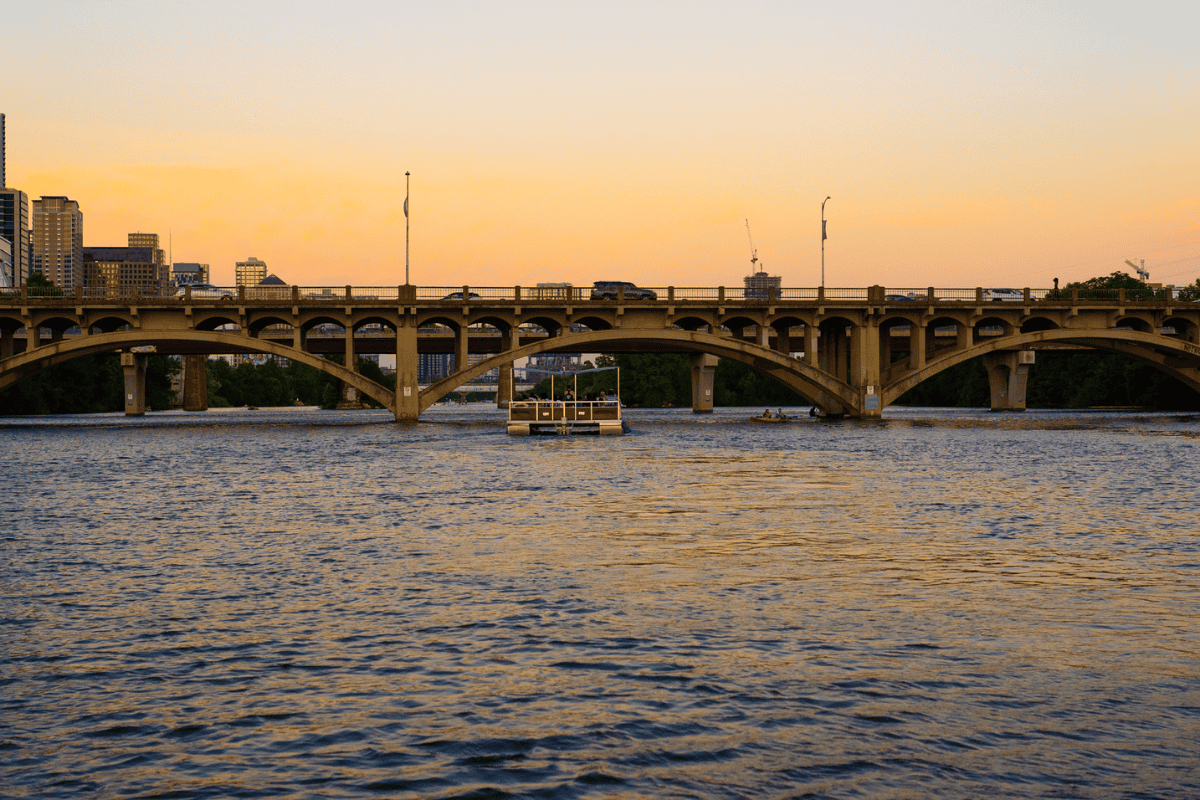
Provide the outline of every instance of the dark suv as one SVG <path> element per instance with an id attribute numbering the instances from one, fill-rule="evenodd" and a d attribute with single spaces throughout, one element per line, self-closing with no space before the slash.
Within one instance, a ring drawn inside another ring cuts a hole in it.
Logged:
<path id="1" fill-rule="evenodd" d="M 618 289 L 623 288 L 625 300 L 657 300 L 657 294 L 652 290 L 638 287 L 633 283 L 621 281 L 595 281 L 591 293 L 591 299 L 606 300 L 614 300 L 618 298 Z"/>

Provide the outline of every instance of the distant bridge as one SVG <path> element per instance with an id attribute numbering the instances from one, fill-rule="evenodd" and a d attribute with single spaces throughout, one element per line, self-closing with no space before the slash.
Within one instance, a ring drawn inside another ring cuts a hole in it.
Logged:
<path id="1" fill-rule="evenodd" d="M 570 287 L 402 287 L 240 287 L 217 291 L 213 296 L 149 297 L 133 292 L 92 297 L 86 292 L 32 294 L 29 288 L 0 297 L 0 390 L 49 365 L 90 353 L 121 351 L 125 371 L 127 414 L 144 411 L 144 348 L 185 356 L 185 408 L 207 407 L 202 358 L 210 353 L 263 353 L 305 363 L 341 379 L 349 398 L 364 394 L 392 410 L 397 421 L 416 420 L 428 406 L 493 369 L 501 370 L 496 401 L 505 406 L 513 361 L 542 353 L 675 352 L 691 356 L 694 411 L 711 411 L 713 376 L 718 357 L 739 361 L 782 382 L 830 414 L 874 418 L 912 386 L 958 363 L 982 356 L 989 376 L 993 409 L 1023 410 L 1027 377 L 1038 348 L 1086 348 L 1125 353 L 1143 360 L 1200 392 L 1200 304 L 1177 300 L 1168 289 L 1146 293 L 1025 290 L 997 295 L 984 289 L 782 288 L 748 290 L 719 287 L 655 289 L 656 297 L 591 298 L 589 290 Z M 395 352 L 398 388 L 394 392 L 356 372 L 357 356 L 366 352 Z M 420 352 L 453 352 L 457 371 L 425 388 L 416 383 Z M 344 365 L 322 356 L 339 346 Z M 469 366 L 469 353 L 484 353 L 485 359 Z M 337 339 L 321 333 L 332 327 L 343 331 Z"/>

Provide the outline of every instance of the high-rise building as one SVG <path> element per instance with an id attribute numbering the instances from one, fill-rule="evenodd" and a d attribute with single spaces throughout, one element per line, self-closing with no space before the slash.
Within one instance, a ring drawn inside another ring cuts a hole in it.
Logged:
<path id="1" fill-rule="evenodd" d="M 21 190 L 0 188 L 0 236 L 11 244 L 12 252 L 11 281 L 13 286 L 24 286 L 31 271 L 30 253 L 31 235 L 29 228 L 30 214 L 28 196 Z"/>
<path id="2" fill-rule="evenodd" d="M 267 266 L 265 262 L 251 256 L 246 261 L 236 262 L 235 271 L 235 285 L 240 286 L 256 286 L 267 277 Z"/>
<path id="3" fill-rule="evenodd" d="M 27 195 L 19 190 L 7 188 L 6 181 L 6 148 L 5 115 L 0 113 L 0 237 L 7 241 L 11 250 L 11 261 L 0 276 L 0 281 L 6 280 L 9 287 L 18 287 L 25 284 L 31 269 L 31 246 L 29 204 Z"/>
<path id="4" fill-rule="evenodd" d="M 209 274 L 209 265 L 192 262 L 176 262 L 172 267 L 172 282 L 177 287 L 189 285 L 210 283 Z"/>
<path id="5" fill-rule="evenodd" d="M 744 298 L 749 299 L 755 299 L 764 300 L 769 299 L 771 288 L 778 289 L 781 285 L 782 278 L 778 276 L 772 276 L 763 270 L 744 277 Z"/>
<path id="6" fill-rule="evenodd" d="M 159 273 L 165 285 L 169 277 L 169 270 L 166 261 L 166 253 L 159 247 L 160 242 L 158 234 L 152 233 L 138 233 L 128 233 L 127 242 L 129 248 L 151 248 L 153 252 L 154 262 L 159 269 Z"/>
<path id="7" fill-rule="evenodd" d="M 0 289 L 4 289 L 11 288 L 15 285 L 12 280 L 13 276 L 13 261 L 12 244 L 6 239 L 0 236 Z"/>
<path id="8" fill-rule="evenodd" d="M 142 295 L 158 295 L 162 287 L 162 272 L 155 262 L 153 248 L 121 247 L 82 247 L 82 262 L 85 267 L 85 284 L 91 293 L 106 297 L 129 297 L 135 288 Z"/>
<path id="9" fill-rule="evenodd" d="M 44 196 L 33 202 L 33 269 L 51 280 L 57 287 L 69 289 L 84 284 L 84 273 L 82 255 L 82 215 L 77 202 L 62 196 Z"/>

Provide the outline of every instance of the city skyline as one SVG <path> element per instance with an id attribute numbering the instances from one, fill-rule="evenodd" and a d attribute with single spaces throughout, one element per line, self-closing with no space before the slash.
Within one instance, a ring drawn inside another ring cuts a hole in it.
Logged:
<path id="1" fill-rule="evenodd" d="M 1200 275 L 1199 57 L 1187 39 L 1199 14 L 1163 4 L 1134 15 L 1118 9 L 1068 6 L 1017 9 L 866 5 L 841 10 L 759 4 L 566 9 L 527 3 L 501 9 L 452 4 L 435 10 L 353 4 L 338 12 L 265 3 L 215 16 L 196 8 L 115 3 L 100 9 L 77 3 L 70 15 L 33 7 L 12 15 L 14 58 L 29 63 L 52 35 L 79 49 L 92 37 L 122 31 L 131 53 L 81 74 L 65 64 L 48 64 L 6 91 L 7 184 L 30 197 L 70 196 L 87 216 L 86 244 L 121 241 L 130 230 L 156 231 L 180 261 L 211 263 L 214 283 L 233 283 L 234 263 L 255 252 L 300 284 L 393 285 L 404 281 L 404 172 L 412 171 L 412 281 L 424 285 L 504 285 L 620 278 L 647 285 L 738 285 L 751 268 L 743 220 L 750 218 L 763 269 L 793 287 L 819 284 L 820 202 L 828 194 L 827 285 L 1047 285 L 1122 269 L 1125 258 L 1145 259 L 1153 281 L 1185 285 Z M 195 36 L 208 42 L 202 53 L 178 45 Z"/>

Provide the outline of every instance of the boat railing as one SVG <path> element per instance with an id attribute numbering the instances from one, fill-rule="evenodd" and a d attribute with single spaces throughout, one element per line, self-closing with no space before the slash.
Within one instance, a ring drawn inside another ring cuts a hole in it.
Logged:
<path id="1" fill-rule="evenodd" d="M 606 400 L 550 400 L 535 399 L 509 402 L 509 420 L 520 422 L 581 422 L 621 420 L 621 405 L 616 399 Z"/>

